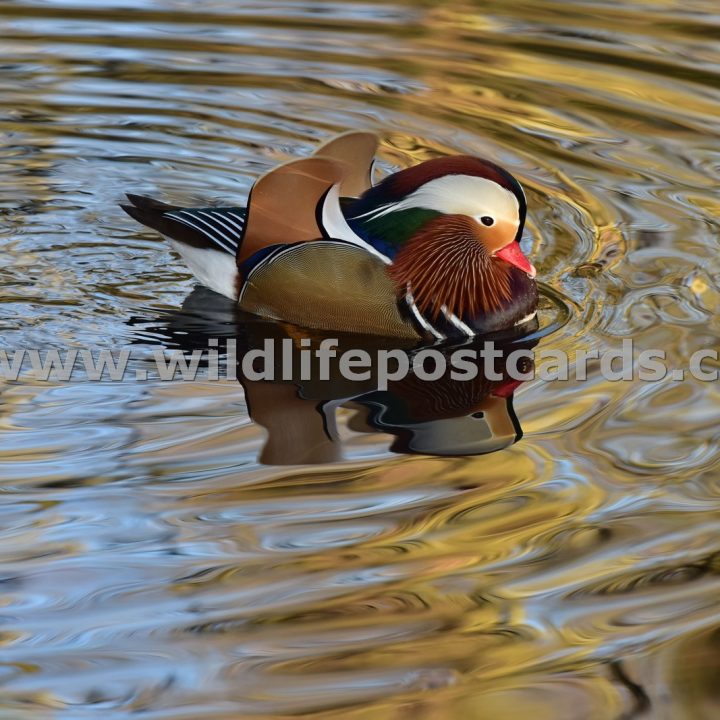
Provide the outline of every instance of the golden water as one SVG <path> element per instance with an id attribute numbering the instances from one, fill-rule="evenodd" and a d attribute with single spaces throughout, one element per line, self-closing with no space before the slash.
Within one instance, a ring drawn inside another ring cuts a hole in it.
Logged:
<path id="1" fill-rule="evenodd" d="M 586 382 L 526 383 L 514 399 L 526 436 L 511 448 L 476 458 L 391 454 L 388 435 L 352 431 L 352 409 L 340 410 L 335 462 L 301 467 L 259 464 L 265 432 L 247 416 L 242 389 L 236 382 L 19 382 L 0 385 L 0 718 L 341 718 L 345 720 L 545 718 L 567 720 L 636 718 L 701 720 L 720 717 L 720 534 L 720 394 L 717 382 L 608 382 L 594 368 Z M 230 0 L 0 0 L 0 218 L 2 347 L 115 347 L 166 342 L 156 317 L 183 304 L 194 283 L 162 241 L 117 209 L 123 190 L 160 195 L 181 203 L 241 201 L 257 175 L 343 129 L 375 129 L 383 136 L 382 168 L 389 171 L 441 153 L 468 152 L 495 158 L 522 180 L 531 208 L 525 244 L 563 319 L 542 336 L 540 348 L 613 349 L 629 336 L 642 348 L 666 349 L 671 367 L 684 367 L 694 349 L 719 346 L 720 15 L 715 1 L 559 2 L 234 2 Z"/>

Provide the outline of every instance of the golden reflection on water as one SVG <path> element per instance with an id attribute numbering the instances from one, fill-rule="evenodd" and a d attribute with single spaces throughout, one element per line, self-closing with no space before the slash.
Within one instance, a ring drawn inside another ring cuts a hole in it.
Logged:
<path id="1" fill-rule="evenodd" d="M 283 467 L 258 463 L 267 433 L 250 418 L 238 383 L 40 382 L 29 379 L 0 385 L 0 538 L 0 717 L 124 717 L 133 711 L 155 718 L 319 717 L 370 720 L 409 718 L 659 718 L 696 720 L 718 716 L 719 384 L 696 381 L 608 382 L 593 365 L 585 382 L 529 382 L 513 398 L 525 437 L 504 450 L 477 457 L 437 457 L 389 453 L 393 436 L 357 424 L 357 406 L 337 410 L 337 438 L 320 465 Z M 544 285 L 546 324 L 537 348 L 607 350 L 632 337 L 638 349 L 664 348 L 672 368 L 684 368 L 695 349 L 718 348 L 720 283 L 718 256 L 719 19 L 711 2 L 367 2 L 187 3 L 180 0 L 112 0 L 104 4 L 54 0 L 46 2 L 0 2 L 0 168 L 2 347 L 152 347 L 170 337 L 156 318 L 182 307 L 194 284 L 163 242 L 129 222 L 116 207 L 123 190 L 162 195 L 179 202 L 242 200 L 256 176 L 342 129 L 375 129 L 382 135 L 381 169 L 386 172 L 441 153 L 470 152 L 494 158 L 523 180 L 531 209 L 525 240 Z"/>

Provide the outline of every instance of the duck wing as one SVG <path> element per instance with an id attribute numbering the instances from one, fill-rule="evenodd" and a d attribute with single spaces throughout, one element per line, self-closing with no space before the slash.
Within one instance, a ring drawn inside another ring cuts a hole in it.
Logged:
<path id="1" fill-rule="evenodd" d="M 293 161 L 275 168 L 256 181 L 250 193 L 245 230 L 237 255 L 237 262 L 239 267 L 255 253 L 275 245 L 311 241 L 324 237 L 322 221 L 318 216 L 318 210 L 328 192 L 342 181 L 345 170 L 341 163 L 328 158 L 312 157 Z"/>
<path id="2" fill-rule="evenodd" d="M 373 133 L 358 131 L 350 131 L 337 136 L 320 146 L 314 154 L 341 162 L 345 165 L 346 170 L 339 187 L 339 195 L 343 197 L 356 198 L 372 187 L 372 178 L 376 153 L 379 145 L 378 136 Z"/>

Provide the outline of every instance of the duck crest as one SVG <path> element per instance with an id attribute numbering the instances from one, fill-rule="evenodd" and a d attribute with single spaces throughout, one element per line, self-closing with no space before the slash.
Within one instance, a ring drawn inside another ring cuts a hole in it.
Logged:
<path id="1" fill-rule="evenodd" d="M 494 182 L 519 197 L 523 196 L 522 188 L 516 179 L 508 172 L 491 161 L 476 157 L 461 155 L 457 156 L 434 158 L 412 167 L 396 172 L 377 186 L 388 198 L 397 199 L 404 197 L 419 189 L 423 185 L 438 178 L 450 175 L 463 175 L 483 178 Z"/>
<path id="2" fill-rule="evenodd" d="M 492 260 L 476 236 L 476 223 L 466 216 L 454 215 L 431 220 L 398 252 L 388 270 L 399 293 L 410 292 L 417 308 L 421 314 L 436 321 L 441 312 L 450 313 L 460 318 L 487 315 L 500 309 L 512 300 L 510 265 Z"/>
<path id="3" fill-rule="evenodd" d="M 520 217 L 524 221 L 527 207 L 523 189 L 519 182 L 505 169 L 488 160 L 470 156 L 454 156 L 430 159 L 418 165 L 401 170 L 390 175 L 368 190 L 349 207 L 351 216 L 358 218 L 365 214 L 398 202 L 417 191 L 424 185 L 440 178 L 454 175 L 480 178 L 491 181 L 513 194 L 518 200 Z"/>

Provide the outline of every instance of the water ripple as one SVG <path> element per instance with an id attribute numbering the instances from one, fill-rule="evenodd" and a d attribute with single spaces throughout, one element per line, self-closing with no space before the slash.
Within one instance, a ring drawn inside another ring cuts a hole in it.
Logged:
<path id="1" fill-rule="evenodd" d="M 267 468 L 257 462 L 265 431 L 251 420 L 238 383 L 41 382 L 31 377 L 0 385 L 0 537 L 0 717 L 86 717 L 219 718 L 296 716 L 369 718 L 494 716 L 552 718 L 715 717 L 718 631 L 718 391 L 702 381 L 608 382 L 593 365 L 586 381 L 528 382 L 516 391 L 515 408 L 526 436 L 513 447 L 474 459 L 392 455 L 390 435 L 358 430 L 357 407 L 337 414 L 343 456 L 324 466 Z M 250 2 L 166 0 L 0 2 L 0 218 L 3 347 L 153 346 L 166 341 L 154 318 L 182 306 L 194 282 L 156 234 L 130 225 L 116 205 L 125 189 L 189 203 L 241 202 L 256 178 L 277 163 L 309 154 L 318 142 L 343 129 L 375 129 L 382 137 L 378 172 L 389 172 L 436 155 L 461 152 L 485 155 L 509 168 L 528 190 L 529 216 L 523 244 L 539 269 L 543 299 L 537 349 L 607 350 L 632 337 L 640 348 L 664 348 L 673 367 L 686 367 L 690 352 L 718 345 L 720 278 L 717 264 L 720 104 L 718 18 L 712 3 L 524 2 L 508 3 Z"/>

